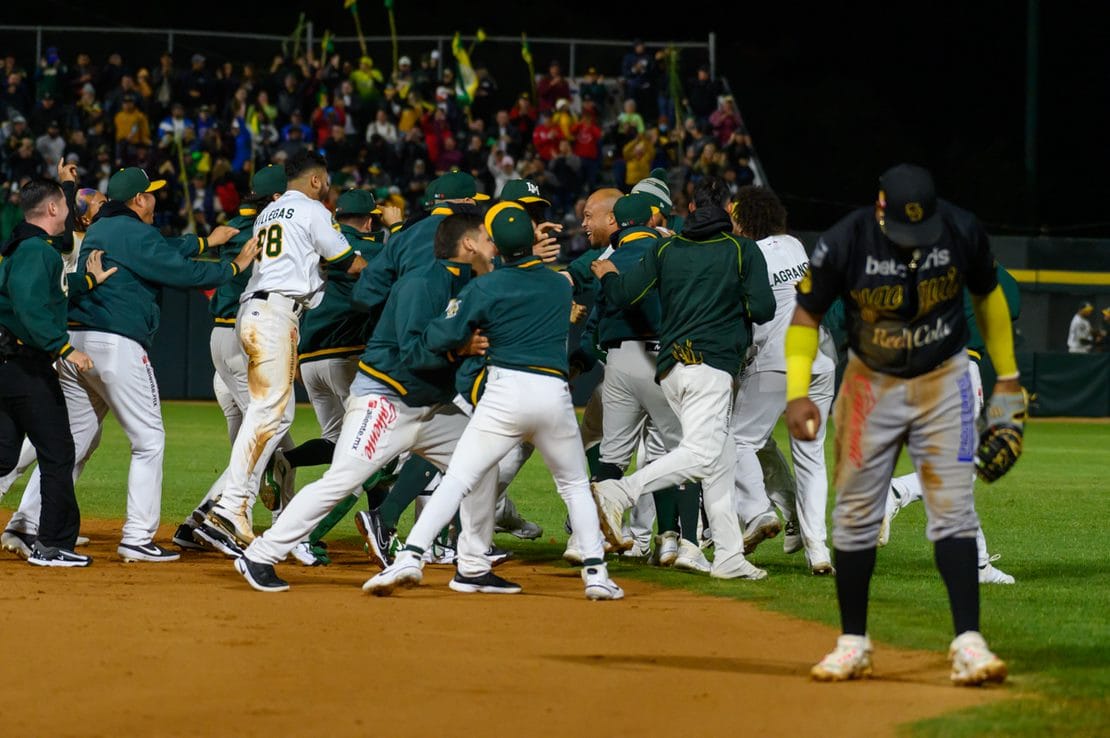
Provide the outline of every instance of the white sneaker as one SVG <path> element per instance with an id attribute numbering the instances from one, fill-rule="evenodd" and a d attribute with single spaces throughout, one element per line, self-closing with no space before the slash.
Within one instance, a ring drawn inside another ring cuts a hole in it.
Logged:
<path id="1" fill-rule="evenodd" d="M 755 518 L 745 526 L 744 537 L 744 554 L 749 556 L 762 541 L 775 537 L 782 529 L 782 525 L 773 510 L 768 510 Z"/>
<path id="2" fill-rule="evenodd" d="M 975 631 L 967 631 L 955 638 L 950 646 L 949 657 L 952 662 L 951 680 L 958 686 L 975 686 L 987 683 L 1002 683 L 1007 675 L 1007 668 L 1005 663 L 990 651 L 982 635 Z"/>
<path id="3" fill-rule="evenodd" d="M 732 556 L 729 562 L 719 567 L 715 564 L 711 567 L 710 576 L 719 579 L 738 579 L 761 580 L 768 576 L 766 571 L 751 564 L 741 555 Z"/>
<path id="4" fill-rule="evenodd" d="M 624 505 L 617 499 L 616 480 L 603 480 L 590 485 L 592 495 L 596 505 L 601 530 L 606 541 L 614 552 L 623 552 L 632 547 L 633 541 L 624 538 L 622 529 L 623 525 Z"/>
<path id="5" fill-rule="evenodd" d="M 605 563 L 584 567 L 581 575 L 585 585 L 585 597 L 590 600 L 618 600 L 624 597 L 623 590 L 609 578 Z"/>
<path id="6" fill-rule="evenodd" d="M 711 565 L 700 548 L 683 538 L 678 544 L 676 557 L 674 563 L 674 568 L 678 570 L 699 573 L 710 573 Z"/>
<path id="7" fill-rule="evenodd" d="M 656 558 L 659 566 L 665 567 L 674 565 L 679 554 L 680 546 L 678 533 L 673 531 L 668 531 L 656 537 Z"/>
<path id="8" fill-rule="evenodd" d="M 622 552 L 621 556 L 632 559 L 646 559 L 651 556 L 650 544 L 645 544 L 635 539 L 631 539 L 632 543 L 631 547 L 627 550 Z"/>
<path id="9" fill-rule="evenodd" d="M 575 535 L 571 533 L 568 539 L 567 546 L 562 556 L 565 561 L 575 566 L 581 566 L 584 561 L 584 555 L 578 545 Z"/>
<path id="10" fill-rule="evenodd" d="M 365 582 L 362 587 L 363 591 L 379 596 L 386 596 L 392 593 L 394 589 L 399 587 L 404 588 L 414 587 L 420 584 L 422 580 L 422 561 L 416 553 L 408 550 L 402 550 L 396 557 L 393 563 L 384 570 Z"/>
<path id="11" fill-rule="evenodd" d="M 884 516 L 882 520 L 877 543 L 880 548 L 888 544 L 890 538 L 891 528 L 891 523 L 900 511 L 902 507 L 902 496 L 895 485 L 892 482 L 886 496 Z"/>
<path id="12" fill-rule="evenodd" d="M 785 523 L 783 531 L 783 547 L 784 553 L 788 555 L 796 553 L 804 548 L 804 542 L 798 525 L 796 521 L 789 521 Z"/>
<path id="13" fill-rule="evenodd" d="M 309 567 L 320 566 L 324 565 L 324 562 L 320 561 L 312 550 L 311 544 L 307 541 L 302 541 L 291 550 L 290 555 L 299 563 L 303 566 Z"/>
<path id="14" fill-rule="evenodd" d="M 848 635 L 838 636 L 836 648 L 828 654 L 817 664 L 811 668 L 810 677 L 817 681 L 841 681 L 870 676 L 872 672 L 871 654 L 872 647 L 868 636 Z"/>
<path id="15" fill-rule="evenodd" d="M 988 562 L 984 565 L 979 566 L 978 575 L 980 584 L 1014 584 L 1016 579 L 1012 576 L 993 566 L 992 562 L 999 559 L 1001 555 L 995 554 L 989 558 Z"/>
<path id="16" fill-rule="evenodd" d="M 835 569 L 832 564 L 829 552 L 827 546 L 814 546 L 814 551 L 812 554 L 808 548 L 806 551 L 806 560 L 813 575 L 822 576 L 835 575 Z"/>

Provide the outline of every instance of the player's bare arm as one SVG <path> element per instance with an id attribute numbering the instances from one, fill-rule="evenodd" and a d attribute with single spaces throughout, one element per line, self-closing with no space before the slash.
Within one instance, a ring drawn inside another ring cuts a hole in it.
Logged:
<path id="1" fill-rule="evenodd" d="M 812 372 L 812 364 L 816 356 L 818 337 L 818 328 L 822 316 L 815 315 L 798 305 L 786 337 L 787 383 L 787 399 L 786 418 L 788 429 L 793 437 L 800 440 L 814 440 L 820 423 L 820 413 L 817 406 L 807 395 Z"/>
<path id="2" fill-rule="evenodd" d="M 366 259 L 361 256 L 356 254 L 353 259 L 347 270 L 348 274 L 356 275 L 361 273 L 366 267 L 368 263 Z"/>

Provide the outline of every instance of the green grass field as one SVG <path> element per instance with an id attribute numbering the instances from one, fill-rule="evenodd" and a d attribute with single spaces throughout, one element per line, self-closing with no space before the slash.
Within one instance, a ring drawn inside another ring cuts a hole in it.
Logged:
<path id="1" fill-rule="evenodd" d="M 1107 615 L 1110 610 L 1110 528 L 1104 471 L 1110 425 L 1038 422 L 1028 427 L 1025 456 L 1012 474 L 994 486 L 979 485 L 977 501 L 991 552 L 1003 555 L 997 565 L 1017 578 L 1017 585 L 983 587 L 983 629 L 993 649 L 1010 663 L 1012 700 L 911 726 L 914 736 L 1107 735 L 1110 731 L 1110 626 Z M 944 651 L 952 635 L 943 587 L 933 565 L 931 547 L 924 538 L 924 507 L 915 504 L 896 518 L 891 544 L 881 551 L 872 590 L 870 629 L 874 639 L 894 645 Z M 716 596 L 736 597 L 772 610 L 830 624 L 837 623 L 833 580 L 810 577 L 801 554 L 784 556 L 780 538 L 764 544 L 751 558 L 772 575 L 760 584 L 720 582 L 631 562 L 610 564 L 615 578 L 636 578 Z M 214 404 L 169 403 L 164 407 L 168 438 L 162 522 L 175 524 L 190 511 L 227 462 L 229 446 L 221 414 Z M 543 525 L 546 534 L 535 542 L 521 542 L 499 535 L 499 544 L 514 549 L 520 557 L 558 559 L 566 540 L 562 525 L 565 512 L 543 463 L 532 460 L 511 489 L 523 514 Z M 119 427 L 110 418 L 101 445 L 77 487 L 84 516 L 123 518 L 128 449 Z M 300 442 L 319 432 L 310 408 L 299 408 L 293 434 Z M 22 481 L 4 498 L 0 506 L 13 510 L 22 491 Z M 353 539 L 358 537 L 349 517 L 332 537 Z M 320 476 L 323 467 L 299 472 L 299 486 Z M 268 513 L 259 508 L 255 524 L 268 525 Z M 780 427 L 777 437 L 785 450 L 787 441 Z M 909 468 L 904 457 L 899 470 Z"/>

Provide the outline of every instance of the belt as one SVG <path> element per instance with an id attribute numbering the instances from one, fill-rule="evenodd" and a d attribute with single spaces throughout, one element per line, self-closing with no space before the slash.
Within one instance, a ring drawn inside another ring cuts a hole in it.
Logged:
<path id="1" fill-rule="evenodd" d="M 661 349 L 661 343 L 657 340 L 631 339 L 621 341 L 612 343 L 607 345 L 607 348 L 617 348 L 630 347 L 641 348 L 645 351 L 651 353 L 659 353 Z"/>
<path id="2" fill-rule="evenodd" d="M 266 291 L 257 291 L 247 296 L 251 300 L 262 300 L 291 311 L 295 316 L 299 317 L 304 311 L 304 305 L 300 302 L 294 299 L 278 293 Z"/>

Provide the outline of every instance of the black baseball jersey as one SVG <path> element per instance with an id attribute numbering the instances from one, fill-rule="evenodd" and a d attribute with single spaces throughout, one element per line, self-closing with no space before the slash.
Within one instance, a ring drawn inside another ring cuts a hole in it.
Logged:
<path id="1" fill-rule="evenodd" d="M 987 235 L 973 215 L 942 200 L 937 206 L 944 225 L 943 235 L 935 245 L 917 248 L 903 248 L 890 241 L 878 226 L 873 208 L 861 208 L 848 215 L 821 236 L 812 255 L 808 275 L 798 284 L 798 304 L 816 316 L 825 313 L 838 296 L 844 299 L 849 346 L 869 368 L 901 378 L 923 375 L 965 348 L 969 336 L 964 310 L 964 287 L 977 296 L 989 293 L 998 284 Z"/>

